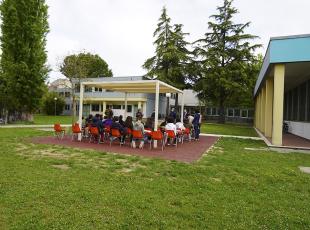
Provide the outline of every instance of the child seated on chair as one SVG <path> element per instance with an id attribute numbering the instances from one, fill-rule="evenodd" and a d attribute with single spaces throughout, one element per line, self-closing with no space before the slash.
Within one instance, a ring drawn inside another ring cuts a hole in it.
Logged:
<path id="1" fill-rule="evenodd" d="M 112 126 L 111 124 L 111 129 L 117 129 L 119 130 L 121 135 L 124 135 L 125 130 L 123 126 L 119 123 L 119 117 L 115 116 L 113 118 Z M 123 143 L 123 139 L 124 138 L 120 137 L 120 142 Z"/>
<path id="2" fill-rule="evenodd" d="M 144 126 L 141 120 L 141 118 L 137 118 L 137 120 L 134 124 L 133 126 L 133 130 L 140 131 L 142 132 L 142 135 L 144 135 Z M 140 147 L 140 149 L 143 148 L 144 144 L 144 138 L 140 139 L 139 139 L 140 141 L 139 149 Z M 136 139 L 134 137 L 132 140 L 132 147 L 135 148 L 136 148 L 136 142 L 135 144 Z"/>
<path id="3" fill-rule="evenodd" d="M 168 117 L 167 120 L 167 125 L 166 123 L 165 129 L 166 131 L 170 130 L 174 132 L 175 136 L 177 135 L 177 131 L 176 126 L 174 123 L 174 118 L 172 117 Z M 170 141 L 168 137 L 167 141 L 168 143 L 172 141 L 171 140 Z"/>

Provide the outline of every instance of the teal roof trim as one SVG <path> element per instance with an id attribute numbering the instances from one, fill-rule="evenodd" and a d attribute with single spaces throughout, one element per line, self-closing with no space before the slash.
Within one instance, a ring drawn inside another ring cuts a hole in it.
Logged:
<path id="1" fill-rule="evenodd" d="M 271 50 L 270 51 L 270 63 L 282 63 L 295 62 L 310 61 L 310 37 L 303 37 L 299 38 L 282 39 L 276 40 L 271 40 L 270 45 Z"/>

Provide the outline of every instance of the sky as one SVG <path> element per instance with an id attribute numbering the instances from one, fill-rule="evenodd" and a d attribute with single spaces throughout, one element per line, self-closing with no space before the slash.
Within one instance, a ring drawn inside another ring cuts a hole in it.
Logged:
<path id="1" fill-rule="evenodd" d="M 208 30 L 207 24 L 210 15 L 216 13 L 216 7 L 222 4 L 223 0 L 46 0 L 49 7 L 49 21 L 50 31 L 47 38 L 48 64 L 52 70 L 49 75 L 49 81 L 64 77 L 57 69 L 65 56 L 84 51 L 100 55 L 106 61 L 113 72 L 113 76 L 137 76 L 145 74 L 145 70 L 141 67 L 146 59 L 153 56 L 155 51 L 153 33 L 156 28 L 163 6 L 167 7 L 167 12 L 173 24 L 184 24 L 183 31 L 191 34 L 186 39 L 191 42 L 203 37 Z M 233 4 L 239 11 L 235 18 L 235 22 L 241 23 L 252 22 L 246 32 L 261 37 L 254 42 L 264 45 L 258 52 L 264 54 L 269 42 L 270 37 L 310 33 L 310 16 L 309 12 L 310 6 L 310 0 L 235 0 Z"/>

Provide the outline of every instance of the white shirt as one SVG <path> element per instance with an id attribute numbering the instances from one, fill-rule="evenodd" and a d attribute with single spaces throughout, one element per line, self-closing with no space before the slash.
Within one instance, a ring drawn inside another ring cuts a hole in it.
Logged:
<path id="1" fill-rule="evenodd" d="M 176 125 L 172 123 L 167 123 L 165 127 L 166 130 L 173 130 L 175 134 L 177 134 L 176 127 Z"/>
<path id="2" fill-rule="evenodd" d="M 176 129 L 186 130 L 185 129 L 184 124 L 182 122 L 178 122 L 174 125 L 176 125 Z"/>
<path id="3" fill-rule="evenodd" d="M 193 124 L 192 123 L 194 119 L 194 117 L 190 115 L 189 117 L 188 115 L 189 124 Z"/>

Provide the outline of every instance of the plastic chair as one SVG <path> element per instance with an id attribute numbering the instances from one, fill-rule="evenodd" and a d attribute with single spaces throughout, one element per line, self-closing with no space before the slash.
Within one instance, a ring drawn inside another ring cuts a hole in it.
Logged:
<path id="1" fill-rule="evenodd" d="M 174 141 L 175 141 L 175 145 L 177 148 L 177 142 L 178 144 L 177 139 L 177 137 L 174 131 L 172 130 L 166 130 L 166 135 L 167 133 L 165 143 L 167 143 L 167 139 L 170 138 Z"/>
<path id="2" fill-rule="evenodd" d="M 183 130 L 183 140 L 185 136 L 186 138 L 187 136 L 187 140 L 190 141 L 191 141 L 191 130 L 189 128 L 185 128 L 185 130 Z"/>
<path id="3" fill-rule="evenodd" d="M 110 136 L 110 146 L 111 146 L 113 141 L 119 139 L 120 145 L 121 147 L 122 143 L 121 140 L 122 136 L 119 130 L 120 129 L 111 129 Z"/>
<path id="4" fill-rule="evenodd" d="M 110 138 L 111 127 L 110 126 L 106 126 L 104 129 L 104 139 L 108 140 L 109 136 Z"/>
<path id="5" fill-rule="evenodd" d="M 61 140 L 61 138 L 62 140 L 65 134 L 65 129 L 63 129 L 59 123 L 55 123 L 57 124 L 54 124 L 54 133 L 57 138 Z"/>
<path id="6" fill-rule="evenodd" d="M 78 140 L 78 135 L 80 134 L 82 135 L 82 139 L 83 137 L 82 132 L 80 128 L 78 123 L 74 123 L 72 126 L 72 142 L 74 139 Z"/>
<path id="7" fill-rule="evenodd" d="M 90 138 L 89 142 L 93 141 L 94 143 L 97 139 L 98 145 L 100 142 L 100 136 L 99 131 L 97 127 L 90 127 L 89 131 L 90 133 Z"/>
<path id="8" fill-rule="evenodd" d="M 132 142 L 134 142 L 137 140 L 144 141 L 144 136 L 141 130 L 132 130 Z M 133 143 L 131 144 L 132 148 L 133 146 L 134 148 Z M 142 147 L 143 149 L 144 144 Z"/>
<path id="9" fill-rule="evenodd" d="M 159 130 L 155 131 L 154 130 L 151 134 L 150 147 L 151 150 L 152 148 L 152 146 L 155 140 L 157 141 L 161 141 L 162 148 L 162 152 L 163 151 L 165 144 L 164 136 L 162 132 Z"/>

